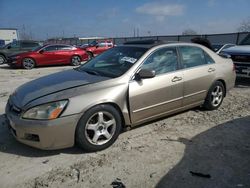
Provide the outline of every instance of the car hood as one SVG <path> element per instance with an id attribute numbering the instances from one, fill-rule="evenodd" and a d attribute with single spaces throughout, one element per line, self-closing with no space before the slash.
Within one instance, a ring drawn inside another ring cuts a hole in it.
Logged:
<path id="1" fill-rule="evenodd" d="M 95 83 L 106 80 L 111 78 L 105 77 L 92 75 L 84 72 L 80 72 L 76 70 L 72 69 L 74 70 L 68 70 L 57 73 L 52 74 L 32 81 L 25 84 L 21 86 L 12 94 L 11 99 L 17 107 L 21 108 L 32 101 L 45 96 L 68 89 L 89 84 Z"/>
<path id="2" fill-rule="evenodd" d="M 222 52 L 227 53 L 231 55 L 238 54 L 236 55 L 243 54 L 241 55 L 248 54 L 249 56 L 250 52 L 250 45 L 238 45 L 240 46 L 236 46 L 228 48 L 222 51 Z"/>

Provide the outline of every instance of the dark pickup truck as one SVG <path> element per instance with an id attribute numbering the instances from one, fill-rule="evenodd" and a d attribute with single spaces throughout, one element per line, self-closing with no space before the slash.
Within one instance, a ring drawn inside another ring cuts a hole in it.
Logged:
<path id="1" fill-rule="evenodd" d="M 18 40 L 20 41 L 15 41 L 4 46 L 0 48 L 0 64 L 6 63 L 9 56 L 29 51 L 42 45 L 40 42 L 33 41 L 27 40 Z"/>
<path id="2" fill-rule="evenodd" d="M 221 52 L 222 54 L 226 54 L 230 55 L 235 65 L 236 73 L 237 77 L 241 77 L 250 78 L 250 34 L 248 34 L 241 42 L 239 45 L 232 47 L 226 49 Z"/>

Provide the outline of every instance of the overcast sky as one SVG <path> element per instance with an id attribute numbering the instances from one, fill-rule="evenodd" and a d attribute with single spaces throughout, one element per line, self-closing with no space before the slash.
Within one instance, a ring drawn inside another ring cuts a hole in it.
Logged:
<path id="1" fill-rule="evenodd" d="M 102 36 L 109 37 L 134 36 L 134 28 L 138 28 L 140 36 L 151 35 L 174 35 L 181 34 L 184 29 L 192 29 L 202 34 L 211 33 L 235 32 L 242 21 L 250 17 L 250 0 L 150 0 L 58 0 L 0 0 L 0 28 L 13 27 L 32 35 L 36 39 L 45 39 L 48 37 L 67 37 L 78 36 L 82 37 L 87 36 Z"/>

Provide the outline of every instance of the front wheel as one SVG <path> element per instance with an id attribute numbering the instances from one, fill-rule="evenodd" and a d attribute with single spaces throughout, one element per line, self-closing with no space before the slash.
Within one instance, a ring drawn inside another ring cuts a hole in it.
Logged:
<path id="1" fill-rule="evenodd" d="M 22 61 L 22 65 L 24 69 L 30 69 L 34 68 L 36 64 L 34 60 L 31 58 L 24 58 Z"/>
<path id="2" fill-rule="evenodd" d="M 71 65 L 75 66 L 79 66 L 81 63 L 81 58 L 78 56 L 76 55 L 72 57 L 71 60 Z"/>
<path id="3" fill-rule="evenodd" d="M 206 98 L 204 104 L 205 109 L 209 110 L 213 110 L 219 108 L 220 104 L 221 105 L 225 95 L 225 90 L 224 86 L 220 81 L 216 81 L 211 87 L 209 90 Z"/>
<path id="4" fill-rule="evenodd" d="M 121 128 L 121 118 L 120 114 L 113 106 L 109 105 L 99 105 L 92 108 L 85 113 L 82 117 L 78 123 L 76 131 L 76 141 L 79 146 L 84 149 L 84 150 L 93 152 L 105 149 L 110 146 L 115 142 L 119 135 Z"/>

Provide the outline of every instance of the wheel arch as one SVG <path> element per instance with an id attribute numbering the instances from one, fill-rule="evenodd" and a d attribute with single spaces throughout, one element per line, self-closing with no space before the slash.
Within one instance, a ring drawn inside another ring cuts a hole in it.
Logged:
<path id="1" fill-rule="evenodd" d="M 73 54 L 71 57 L 71 61 L 74 56 L 78 56 L 82 62 L 82 58 L 81 55 L 77 54 Z"/>
<path id="2" fill-rule="evenodd" d="M 105 102 L 107 101 L 99 103 L 89 106 L 86 111 L 88 111 L 90 109 L 100 105 L 109 105 L 115 108 L 118 112 L 120 114 L 122 126 L 124 128 L 126 127 L 126 123 L 125 118 L 120 107 L 119 106 L 119 105 L 114 102 L 110 101 Z M 84 111 L 83 114 L 84 116 Z"/>
<path id="3" fill-rule="evenodd" d="M 0 55 L 1 55 L 6 59 L 7 56 L 3 53 L 0 53 Z"/>
<path id="4" fill-rule="evenodd" d="M 109 105 L 113 107 L 117 110 L 120 115 L 121 119 L 122 127 L 125 128 L 125 119 L 121 109 L 120 109 L 119 105 L 115 104 L 117 103 L 111 102 L 103 102 L 105 103 L 101 103 L 94 106 L 103 105 Z"/>

